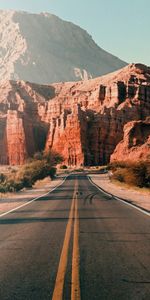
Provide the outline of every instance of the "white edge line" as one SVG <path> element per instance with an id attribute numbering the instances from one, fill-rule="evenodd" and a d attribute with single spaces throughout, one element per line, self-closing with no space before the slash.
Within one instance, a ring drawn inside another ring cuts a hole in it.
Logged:
<path id="1" fill-rule="evenodd" d="M 96 185 L 89 176 L 87 176 L 89 181 L 92 183 L 90 184 L 92 184 L 98 189 L 106 195 L 110 197 L 112 197 L 112 195 L 111 194 L 106 192 Z"/>
<path id="2" fill-rule="evenodd" d="M 67 175 L 63 181 L 58 185 L 46 193 L 39 196 L 31 200 L 30 200 L 19 206 L 4 213 L 0 214 L 0 218 L 8 214 L 21 208 L 41 198 L 47 195 L 52 192 L 60 186 L 66 181 L 66 178 L 71 174 Z"/>
<path id="3" fill-rule="evenodd" d="M 121 199 L 118 197 L 114 195 L 108 193 L 103 190 L 94 183 L 90 177 L 91 176 L 87 176 L 89 181 L 92 183 L 90 184 L 92 184 L 103 193 L 107 195 L 112 197 L 112 196 L 117 200 L 123 203 L 124 204 L 125 204 L 132 207 L 133 208 L 134 208 L 143 213 L 146 215 L 150 216 L 150 213 L 141 208 L 137 207 L 136 205 L 132 204 L 125 200 Z"/>
<path id="4" fill-rule="evenodd" d="M 115 199 L 125 204 L 134 208 L 147 215 L 150 216 L 150 213 L 139 207 L 137 207 L 137 206 L 133 204 L 128 202 L 129 201 L 123 200 L 121 199 L 116 196 L 114 196 Z"/>

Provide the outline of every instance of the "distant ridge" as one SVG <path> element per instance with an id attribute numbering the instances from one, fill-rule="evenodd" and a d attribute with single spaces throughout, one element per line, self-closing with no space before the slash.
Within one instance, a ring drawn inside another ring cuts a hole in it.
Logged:
<path id="1" fill-rule="evenodd" d="M 127 64 L 118 58 L 105 51 L 96 44 L 88 33 L 84 30 L 70 22 L 67 22 L 62 20 L 56 16 L 48 13 L 34 14 L 23 12 L 0 10 L 0 65 L 0 79 L 22 80 L 40 83 L 48 83 L 64 81 L 74 81 L 92 78 L 111 72 L 123 67 Z"/>

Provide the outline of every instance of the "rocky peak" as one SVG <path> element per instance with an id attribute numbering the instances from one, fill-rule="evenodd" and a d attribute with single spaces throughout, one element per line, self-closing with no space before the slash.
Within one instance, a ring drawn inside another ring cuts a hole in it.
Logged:
<path id="1" fill-rule="evenodd" d="M 62 20 L 56 16 L 48 13 L 34 14 L 16 11 L 4 11 L 0 10 L 0 17 L 0 79 L 24 80 L 39 83 L 45 83 L 76 80 L 84 80 L 114 71 L 126 65 L 126 63 L 105 51 L 96 44 L 88 33 L 84 30 L 70 22 L 67 22 Z"/>

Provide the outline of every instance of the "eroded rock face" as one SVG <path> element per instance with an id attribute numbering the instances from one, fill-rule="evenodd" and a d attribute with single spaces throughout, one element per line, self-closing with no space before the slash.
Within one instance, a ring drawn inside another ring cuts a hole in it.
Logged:
<path id="1" fill-rule="evenodd" d="M 6 81 L 1 82 L 0 89 L 0 164 L 7 164 L 16 165 L 23 164 L 27 158 L 31 156 L 36 152 L 40 150 L 44 149 L 46 141 L 48 129 L 48 124 L 42 121 L 40 114 L 41 114 L 42 108 L 43 103 L 46 104 L 47 94 L 50 99 L 53 88 L 52 89 L 45 87 L 44 91 L 43 90 L 44 87 L 39 85 L 38 88 L 38 94 L 34 85 L 34 84 L 27 83 L 23 82 Z"/>
<path id="2" fill-rule="evenodd" d="M 14 110 L 8 110 L 7 115 L 6 130 L 7 150 L 6 155 L 7 153 L 7 159 L 9 164 L 13 165 L 13 164 L 17 165 L 22 164 L 24 163 L 26 158 L 27 158 L 27 148 L 25 135 L 25 131 L 23 121 L 23 119 L 21 115 L 19 115 L 19 112 Z"/>
<path id="3" fill-rule="evenodd" d="M 143 121 L 150 115 L 150 69 L 143 65 L 136 65 L 132 64 L 116 72 L 94 79 L 77 82 L 60 83 L 49 85 L 42 85 L 32 84 L 28 82 L 18 81 L 1 82 L 0 89 L 0 164 L 20 164 L 24 162 L 26 158 L 38 151 L 52 149 L 63 155 L 65 164 L 70 165 L 95 165 L 104 164 L 108 162 L 116 146 L 123 138 L 124 133 L 123 131 L 124 125 L 132 121 Z"/>
<path id="4" fill-rule="evenodd" d="M 111 156 L 111 162 L 122 161 L 132 162 L 143 161 L 145 160 L 150 162 L 150 118 L 148 121 L 148 119 L 145 121 L 135 121 L 127 123 L 124 127 L 124 134 L 123 139 L 116 147 L 112 155 Z"/>
<path id="5" fill-rule="evenodd" d="M 57 152 L 62 154 L 62 155 L 65 159 L 65 163 L 68 165 L 83 165 L 84 161 L 84 149 L 82 148 L 84 144 L 85 143 L 84 138 L 86 135 L 86 128 L 87 130 L 86 122 L 86 118 L 85 113 L 81 110 L 80 105 L 75 104 L 72 108 L 71 112 L 67 111 L 66 111 L 62 114 L 60 118 L 58 118 L 54 121 L 53 126 L 51 126 L 49 130 L 48 137 L 46 145 L 46 149 L 52 149 Z"/>

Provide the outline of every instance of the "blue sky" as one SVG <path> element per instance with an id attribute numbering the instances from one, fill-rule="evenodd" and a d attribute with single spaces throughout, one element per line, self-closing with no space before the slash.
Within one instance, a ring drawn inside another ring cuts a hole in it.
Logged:
<path id="1" fill-rule="evenodd" d="M 33 12 L 38 12 L 47 11 L 56 15 L 66 20 L 69 20 L 87 30 L 92 36 L 99 46 L 128 62 L 141 62 L 150 65 L 150 35 L 149 31 L 150 25 L 150 0 L 75 0 L 20 0 L 0 0 L 0 9 L 10 9 L 23 10 Z"/>

